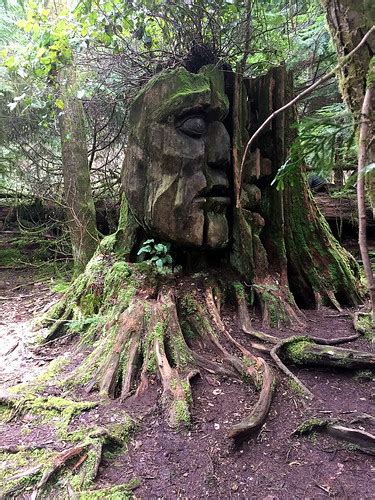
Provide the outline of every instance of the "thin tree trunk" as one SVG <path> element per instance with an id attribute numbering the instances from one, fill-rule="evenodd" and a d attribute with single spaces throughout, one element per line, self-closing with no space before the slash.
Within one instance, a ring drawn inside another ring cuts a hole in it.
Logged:
<path id="1" fill-rule="evenodd" d="M 360 128 L 359 133 L 358 175 L 357 184 L 357 198 L 358 206 L 359 228 L 359 234 L 358 239 L 362 260 L 370 294 L 373 320 L 375 312 L 375 293 L 374 278 L 368 251 L 366 228 L 367 230 L 366 216 L 365 193 L 365 168 L 367 163 L 368 153 L 368 148 L 370 136 L 370 120 L 371 104 L 373 87 L 370 83 L 366 91 L 362 107 Z"/>
<path id="2" fill-rule="evenodd" d="M 76 97 L 76 76 L 74 67 L 70 65 L 60 69 L 58 78 L 60 98 L 64 104 L 64 109 L 59 114 L 59 123 L 61 142 L 65 198 L 74 262 L 75 273 L 82 272 L 92 256 L 97 246 L 98 236 L 96 224 L 95 209 L 91 189 L 89 168 L 87 154 L 87 146 L 85 130 L 84 113 L 81 102 Z"/>

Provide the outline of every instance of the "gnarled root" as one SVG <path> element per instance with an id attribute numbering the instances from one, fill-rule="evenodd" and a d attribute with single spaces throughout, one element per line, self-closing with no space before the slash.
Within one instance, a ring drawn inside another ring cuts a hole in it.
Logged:
<path id="1" fill-rule="evenodd" d="M 259 398 L 250 415 L 237 425 L 233 426 L 229 433 L 229 437 L 236 439 L 244 439 L 260 428 L 267 416 L 270 407 L 275 381 L 272 371 L 264 360 L 253 355 L 230 335 L 222 321 L 216 303 L 213 288 L 209 286 L 204 292 L 205 305 L 202 304 L 198 297 L 193 294 L 183 300 L 182 313 L 185 319 L 197 336 L 196 341 L 208 341 L 225 364 L 239 376 L 251 381 L 260 393 Z M 242 360 L 229 352 L 220 342 L 220 338 L 228 342 L 242 354 Z"/>
<path id="2" fill-rule="evenodd" d="M 303 365 L 336 367 L 350 369 L 367 369 L 365 368 L 375 369 L 375 355 L 371 353 L 327 345 L 321 345 L 315 342 L 312 338 L 306 337 L 290 337 L 279 344 L 278 351 L 282 358 L 297 365 Z"/>
<path id="3" fill-rule="evenodd" d="M 312 418 L 299 426 L 293 434 L 296 435 L 302 435 L 317 431 L 326 433 L 338 439 L 351 444 L 356 449 L 368 454 L 375 455 L 375 436 L 372 434 L 364 430 L 345 426 L 340 424 L 336 421 L 322 420 L 316 418 Z"/>
<path id="4" fill-rule="evenodd" d="M 61 452 L 55 452 L 47 449 L 49 459 L 44 458 L 43 462 L 9 477 L 8 476 L 6 489 L 1 492 L 4 498 L 12 498 L 23 490 L 26 486 L 35 485 L 31 498 L 43 498 L 53 489 L 55 495 L 60 496 L 57 492 L 60 488 L 80 491 L 90 486 L 97 476 L 103 452 L 106 447 L 120 447 L 124 445 L 124 441 L 109 430 L 102 428 L 86 430 L 87 439 Z M 22 454 L 27 461 L 29 452 L 33 460 L 32 449 L 28 451 L 23 448 L 15 452 Z M 66 435 L 66 441 L 75 441 L 74 433 Z"/>
<path id="5" fill-rule="evenodd" d="M 283 325 L 291 326 L 295 329 L 302 329 L 305 325 L 304 315 L 297 306 L 291 293 L 288 286 L 282 284 L 274 277 L 267 276 L 267 279 L 256 282 L 253 287 L 261 306 L 263 326 L 267 327 L 269 326 L 277 328 Z"/>

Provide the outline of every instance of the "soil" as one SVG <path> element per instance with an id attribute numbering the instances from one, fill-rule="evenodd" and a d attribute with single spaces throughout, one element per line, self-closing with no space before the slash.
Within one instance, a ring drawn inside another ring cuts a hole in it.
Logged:
<path id="1" fill-rule="evenodd" d="M 149 390 L 138 400 L 130 399 L 123 403 L 116 400 L 73 418 L 71 429 L 90 423 L 102 425 L 120 420 L 124 409 L 136 420 L 139 426 L 126 451 L 105 457 L 98 474 L 95 487 L 100 488 L 123 483 L 136 477 L 140 483 L 133 496 L 140 499 L 199 499 L 204 498 L 227 499 L 292 499 L 354 498 L 369 499 L 375 497 L 375 458 L 323 434 L 313 434 L 308 437 L 294 437 L 292 432 L 307 418 L 342 418 L 356 426 L 355 419 L 360 414 L 374 414 L 375 398 L 374 375 L 362 379 L 363 374 L 337 370 L 303 369 L 293 366 L 293 370 L 317 397 L 309 406 L 291 386 L 284 376 L 278 373 L 278 383 L 268 420 L 257 435 L 238 447 L 226 436 L 228 429 L 249 411 L 257 398 L 253 389 L 242 382 L 204 375 L 195 379 L 193 386 L 192 426 L 189 430 L 177 432 L 167 427 L 163 419 L 158 396 L 161 390 L 156 378 Z M 37 351 L 28 344 L 33 335 L 31 320 L 56 298 L 45 282 L 32 283 L 38 281 L 35 269 L 1 269 L 0 274 L 1 291 L 0 350 L 0 382 L 1 388 L 34 378 L 50 360 L 73 349 L 74 345 L 51 345 Z M 25 415 L 15 422 L 4 424 L 0 432 L 0 444 L 5 445 L 49 444 L 56 450 L 64 449 L 64 444 L 57 442 L 53 430 L 47 425 L 34 428 L 31 415 Z M 332 338 L 354 334 L 350 311 L 340 314 L 331 309 L 323 308 L 319 311 L 306 311 L 307 325 L 306 333 L 317 337 Z M 231 333 L 246 346 L 250 340 L 238 328 L 232 309 L 224 313 L 224 320 Z M 362 338 L 348 344 L 352 348 L 375 352 L 375 344 Z M 279 337 L 287 337 L 294 333 L 287 329 L 268 331 Z M 259 319 L 254 319 L 254 327 L 260 328 Z M 62 391 L 57 387 L 51 390 L 57 395 Z M 366 430 L 373 433 L 375 429 L 366 425 Z M 93 395 L 84 399 L 96 399 Z"/>

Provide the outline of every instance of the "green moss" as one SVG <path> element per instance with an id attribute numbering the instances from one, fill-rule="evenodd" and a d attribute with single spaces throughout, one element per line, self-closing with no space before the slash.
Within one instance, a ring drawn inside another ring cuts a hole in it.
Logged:
<path id="1" fill-rule="evenodd" d="M 370 370 L 362 370 L 364 371 L 359 371 L 354 375 L 354 379 L 358 381 L 366 381 L 375 380 L 375 376 L 373 372 Z"/>
<path id="2" fill-rule="evenodd" d="M 243 364 L 247 367 L 255 366 L 256 363 L 250 358 L 247 356 L 243 356 L 242 359 Z"/>
<path id="3" fill-rule="evenodd" d="M 171 349 L 171 355 L 174 362 L 177 367 L 181 368 L 186 367 L 189 363 L 193 361 L 192 355 L 191 355 L 183 337 L 177 334 L 171 339 L 169 344 Z"/>
<path id="4" fill-rule="evenodd" d="M 291 379 L 289 379 L 288 382 L 289 387 L 297 394 L 303 396 L 305 396 L 305 394 L 303 390 L 298 383 Z"/>
<path id="5" fill-rule="evenodd" d="M 157 322 L 154 328 L 151 333 L 151 336 L 154 340 L 155 338 L 162 342 L 164 338 L 165 327 L 165 323 L 162 321 L 158 321 L 160 322 Z"/>
<path id="6" fill-rule="evenodd" d="M 69 358 L 63 355 L 50 362 L 48 366 L 35 380 L 31 385 L 33 389 L 43 387 L 48 382 L 54 379 L 58 375 L 60 374 L 64 367 L 66 367 L 70 362 Z"/>
<path id="7" fill-rule="evenodd" d="M 54 285 L 52 286 L 51 290 L 56 293 L 65 293 L 68 289 L 70 285 L 70 282 L 63 281 L 59 281 Z"/>
<path id="8" fill-rule="evenodd" d="M 314 431 L 314 430 L 321 429 L 325 428 L 327 425 L 327 421 L 316 418 L 312 418 L 308 420 L 307 420 L 300 425 L 295 432 L 295 434 L 300 435 L 302 435 L 310 433 Z"/>
<path id="9" fill-rule="evenodd" d="M 114 250 L 116 242 L 116 233 L 107 236 L 103 238 L 100 242 L 98 250 L 100 253 L 109 254 L 114 252 Z"/>
<path id="10" fill-rule="evenodd" d="M 13 414 L 30 414 L 34 417 L 34 421 L 40 424 L 46 424 L 55 428 L 57 433 L 60 438 L 66 436 L 68 426 L 74 416 L 78 415 L 83 412 L 96 407 L 98 403 L 92 402 L 76 402 L 65 398 L 52 396 L 48 397 L 36 396 L 29 392 L 20 400 L 15 399 Z"/>
<path id="11" fill-rule="evenodd" d="M 36 449 L 34 450 L 21 450 L 17 453 L 8 453 L 0 452 L 0 494 L 2 498 L 16 498 L 21 491 L 26 492 L 33 489 L 35 484 L 40 480 L 43 474 L 50 466 L 53 459 L 58 453 L 43 449 Z M 20 472 L 31 470 L 25 477 L 17 478 Z"/>
<path id="12" fill-rule="evenodd" d="M 193 295 L 188 293 L 183 298 L 181 302 L 182 308 L 183 306 L 184 312 L 188 315 L 192 315 L 196 314 L 197 310 L 196 301 Z"/>
<path id="13" fill-rule="evenodd" d="M 150 373 L 155 373 L 157 368 L 157 364 L 156 355 L 154 351 L 150 351 L 152 352 L 149 352 L 149 356 L 147 364 L 147 371 Z"/>
<path id="14" fill-rule="evenodd" d="M 22 260 L 22 255 L 19 249 L 17 248 L 1 248 L 0 251 L 0 266 L 10 266 Z"/>
<path id="15" fill-rule="evenodd" d="M 312 345 L 314 343 L 305 337 L 297 337 L 291 341 L 285 346 L 285 350 L 288 357 L 294 362 L 298 364 L 303 364 L 307 360 L 311 359 L 311 354 L 306 354 L 306 348 Z"/>
<path id="16" fill-rule="evenodd" d="M 151 80 L 140 92 L 133 103 L 130 115 L 132 117 L 131 128 L 133 131 L 135 126 L 139 124 L 142 108 L 147 107 L 147 119 L 153 121 L 162 121 L 167 119 L 170 115 L 177 116 L 185 109 L 193 108 L 197 106 L 207 107 L 209 105 L 220 112 L 218 119 L 222 119 L 226 115 L 229 106 L 227 97 L 224 91 L 223 72 L 213 66 L 206 66 L 197 74 L 190 73 L 185 68 L 179 68 L 173 71 L 168 70 L 159 74 Z"/>
<path id="17" fill-rule="evenodd" d="M 233 288 L 240 298 L 245 298 L 245 290 L 243 284 L 239 282 L 234 282 L 233 284 Z"/>
<path id="18" fill-rule="evenodd" d="M 183 380 L 182 382 L 181 380 L 181 385 L 185 395 L 186 400 L 189 406 L 190 405 L 193 403 L 193 402 L 191 390 L 189 382 Z"/>
<path id="19" fill-rule="evenodd" d="M 131 269 L 128 263 L 124 261 L 116 261 L 112 266 L 106 274 L 104 281 L 104 295 L 111 295 L 113 292 L 113 290 L 117 290 L 119 287 L 123 287 L 124 285 L 129 283 L 129 278 L 132 273 Z"/>
<path id="20" fill-rule="evenodd" d="M 184 337 L 184 338 L 192 340 L 196 337 L 196 332 L 191 328 L 189 323 L 186 321 L 182 320 L 180 323 L 181 329 L 183 333 Z"/>
<path id="21" fill-rule="evenodd" d="M 80 306 L 81 311 L 84 316 L 93 316 L 98 313 L 101 303 L 101 298 L 100 294 L 92 293 L 87 293 L 81 298 L 79 306 Z"/>
<path id="22" fill-rule="evenodd" d="M 375 339 L 375 326 L 373 325 L 372 318 L 370 313 L 362 313 L 357 315 L 357 317 L 356 321 L 354 325 L 355 329 L 364 336 L 367 340 L 372 341 Z"/>
<path id="23" fill-rule="evenodd" d="M 94 500 L 98 499 L 113 500 L 130 500 L 133 496 L 132 491 L 140 485 L 140 480 L 134 479 L 127 483 L 105 488 L 94 490 L 90 490 L 84 491 L 79 493 L 78 500 Z"/>
<path id="24" fill-rule="evenodd" d="M 175 418 L 176 424 L 178 425 L 183 424 L 181 425 L 189 426 L 191 422 L 191 418 L 189 408 L 187 401 L 183 400 L 178 400 L 174 402 L 173 410 Z"/>

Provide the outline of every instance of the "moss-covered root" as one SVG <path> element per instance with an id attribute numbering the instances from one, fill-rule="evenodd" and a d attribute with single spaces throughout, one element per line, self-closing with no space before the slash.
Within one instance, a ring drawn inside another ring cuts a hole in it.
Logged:
<path id="1" fill-rule="evenodd" d="M 192 402 L 192 397 L 190 383 L 190 379 L 198 373 L 193 367 L 193 357 L 185 341 L 181 331 L 178 319 L 176 305 L 172 291 L 167 292 L 163 291 L 160 294 L 158 304 L 155 308 L 151 319 L 151 323 L 153 335 L 153 346 L 156 364 L 163 388 L 163 396 L 162 401 L 169 425 L 173 427 L 186 426 L 190 426 L 190 412 L 189 407 Z"/>
<path id="2" fill-rule="evenodd" d="M 313 432 L 325 432 L 339 440 L 347 442 L 351 445 L 353 450 L 358 450 L 368 454 L 375 455 L 375 436 L 364 430 L 345 426 L 339 424 L 335 421 L 323 420 L 316 418 L 311 418 L 300 425 L 293 433 L 298 436 L 309 434 Z"/>
<path id="3" fill-rule="evenodd" d="M 370 341 L 375 342 L 375 325 L 373 321 L 371 313 L 360 313 L 358 312 L 354 314 L 353 323 L 355 329 L 359 334 L 363 335 L 366 339 Z"/>
<path id="4" fill-rule="evenodd" d="M 240 325 L 244 333 L 261 342 L 261 344 L 253 342 L 252 341 L 251 346 L 256 349 L 265 352 L 270 352 L 271 346 L 279 343 L 279 339 L 276 337 L 263 332 L 254 330 L 252 327 L 247 302 L 244 286 L 240 283 L 236 282 L 233 285 L 235 299 L 237 307 L 237 312 Z"/>
<path id="5" fill-rule="evenodd" d="M 266 280 L 257 281 L 252 285 L 261 307 L 262 315 L 262 322 L 264 327 L 278 328 L 281 326 L 290 326 L 296 329 L 302 329 L 305 325 L 304 316 L 297 306 L 291 293 L 287 285 L 282 285 L 273 277 L 268 276 Z"/>
<path id="6" fill-rule="evenodd" d="M 140 340 L 144 325 L 144 304 L 140 301 L 134 301 L 126 312 L 122 313 L 118 321 L 117 330 L 117 336 L 107 355 L 103 365 L 98 375 L 98 382 L 100 394 L 107 397 L 114 397 L 117 389 L 122 385 L 121 392 L 122 397 L 126 397 L 130 392 L 133 381 L 135 377 L 135 371 L 140 354 Z"/>
<path id="7" fill-rule="evenodd" d="M 317 344 L 311 339 L 307 337 L 294 337 L 288 339 L 280 344 L 279 353 L 280 357 L 284 360 L 298 365 L 309 366 L 321 366 L 336 367 L 348 369 L 375 369 L 375 355 L 371 353 L 331 346 Z"/>
<path id="8" fill-rule="evenodd" d="M 134 423 L 129 419 L 129 423 L 119 429 L 117 424 L 108 428 L 86 429 L 64 435 L 64 441 L 72 445 L 61 453 L 45 449 L 42 453 L 36 454 L 34 450 L 22 450 L 16 453 L 21 455 L 22 462 L 33 461 L 33 467 L 27 467 L 27 470 L 8 475 L 5 488 L 2 492 L 2 498 L 11 498 L 22 493 L 26 489 L 33 489 L 32 498 L 44 498 L 53 492 L 54 496 L 63 495 L 62 490 L 67 490 L 79 496 L 80 491 L 90 488 L 97 475 L 105 447 L 120 447 L 125 444 L 129 434 L 130 424 Z M 17 463 L 17 457 L 13 458 L 5 453 L 5 460 L 9 459 L 9 469 L 12 463 Z"/>
<path id="9" fill-rule="evenodd" d="M 34 323 L 34 331 L 43 328 L 49 329 L 36 339 L 40 343 L 44 343 L 56 339 L 64 333 L 66 326 L 71 319 L 79 319 L 87 315 L 92 315 L 99 309 L 100 303 L 100 297 L 103 291 L 105 273 L 110 267 L 110 261 L 105 254 L 98 250 L 86 267 L 85 271 L 74 280 L 64 294 L 42 317 L 37 319 Z"/>

